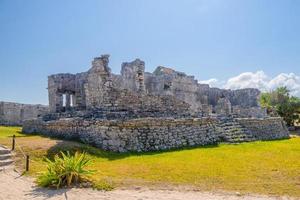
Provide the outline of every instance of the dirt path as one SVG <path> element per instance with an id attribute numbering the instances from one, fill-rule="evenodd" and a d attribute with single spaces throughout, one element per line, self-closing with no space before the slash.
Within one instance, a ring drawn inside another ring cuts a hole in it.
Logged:
<path id="1" fill-rule="evenodd" d="M 0 172 L 0 200 L 25 200 L 23 199 L 48 200 L 92 200 L 96 199 L 99 200 L 116 200 L 120 199 L 125 200 L 194 200 L 225 200 L 229 199 L 238 200 L 242 199 L 246 200 L 251 199 L 260 200 L 283 199 L 289 199 L 287 198 L 280 198 L 260 196 L 241 196 L 230 194 L 215 194 L 206 192 L 184 191 L 156 190 L 141 189 L 131 190 L 116 190 L 109 192 L 105 192 L 97 191 L 90 189 L 72 189 L 52 190 L 37 188 L 32 181 L 32 180 L 27 177 L 21 176 L 13 170 L 9 170 Z"/>

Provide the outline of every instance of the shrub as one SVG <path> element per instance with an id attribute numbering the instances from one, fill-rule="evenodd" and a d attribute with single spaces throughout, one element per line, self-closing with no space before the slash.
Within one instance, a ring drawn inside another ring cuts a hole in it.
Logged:
<path id="1" fill-rule="evenodd" d="M 58 154 L 55 155 L 53 161 L 47 158 L 45 159 L 47 163 L 47 171 L 39 176 L 37 181 L 40 186 L 45 187 L 49 187 L 54 186 L 58 188 L 64 186 L 69 186 L 73 184 L 84 182 L 88 181 L 87 175 L 91 174 L 94 172 L 86 169 L 91 160 L 86 158 L 86 153 L 80 153 L 76 152 L 73 156 L 68 151 L 66 154 L 61 151 L 60 154 L 61 156 Z"/>
<path id="2" fill-rule="evenodd" d="M 279 87 L 274 91 L 263 93 L 261 94 L 260 98 L 260 102 L 261 106 L 267 108 L 268 113 L 271 114 L 276 113 L 280 116 L 286 121 L 288 126 L 293 126 L 295 122 L 296 123 L 300 121 L 299 110 L 300 112 L 300 98 L 296 97 L 290 95 L 289 90 L 285 87 Z"/>

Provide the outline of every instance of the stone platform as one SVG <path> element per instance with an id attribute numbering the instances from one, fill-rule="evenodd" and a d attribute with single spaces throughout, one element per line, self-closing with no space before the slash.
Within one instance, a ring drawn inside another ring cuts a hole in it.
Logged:
<path id="1" fill-rule="evenodd" d="M 117 152 L 127 152 L 134 151 L 141 152 L 163 150 L 172 149 L 190 146 L 199 146 L 229 142 L 235 143 L 259 140 L 268 140 L 288 138 L 289 133 L 282 118 L 249 119 L 245 118 L 237 119 L 227 117 L 223 118 L 184 118 L 180 119 L 164 118 L 144 118 L 124 120 L 107 120 L 93 119 L 71 118 L 65 118 L 57 120 L 48 121 L 36 120 L 29 120 L 24 123 L 23 128 L 23 132 L 28 133 L 39 133 L 44 135 L 67 139 L 75 139 L 105 150 Z"/>

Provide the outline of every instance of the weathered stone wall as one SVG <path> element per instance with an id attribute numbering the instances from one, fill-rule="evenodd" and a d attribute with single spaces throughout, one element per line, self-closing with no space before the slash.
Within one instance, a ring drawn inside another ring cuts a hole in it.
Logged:
<path id="1" fill-rule="evenodd" d="M 52 75 L 48 77 L 48 94 L 50 111 L 53 112 L 60 112 L 66 110 L 68 110 L 71 106 L 77 108 L 82 109 L 86 107 L 86 95 L 84 89 L 84 84 L 86 83 L 87 79 L 87 72 L 83 72 L 85 73 L 71 74 L 58 74 Z M 63 97 L 65 94 L 65 106 L 63 101 L 64 101 Z"/>
<path id="2" fill-rule="evenodd" d="M 37 132 L 48 135 L 66 138 L 74 138 L 106 150 L 121 152 L 132 151 L 147 151 L 177 148 L 185 146 L 204 145 L 219 142 L 243 142 L 257 140 L 277 139 L 288 137 L 288 132 L 281 118 L 268 118 L 264 110 L 260 108 L 257 100 L 260 94 L 260 90 L 254 89 L 228 90 L 216 88 L 211 88 L 206 84 L 199 84 L 194 76 L 190 76 L 167 67 L 159 66 L 153 73 L 145 72 L 145 63 L 141 60 L 137 59 L 131 62 L 123 63 L 120 75 L 112 74 L 109 65 L 109 55 L 103 55 L 92 60 L 92 67 L 86 72 L 75 74 L 56 74 L 48 77 L 48 85 L 50 112 L 35 120 L 28 120 L 24 123 L 23 130 L 28 133 Z M 22 123 L 24 119 L 36 117 L 39 113 L 33 113 L 34 108 L 20 107 L 16 106 L 16 108 L 0 109 L 0 120 L 9 122 L 15 120 L 15 123 Z M 243 117 L 247 119 L 237 119 L 233 117 Z M 248 119 L 248 117 L 260 118 L 262 119 Z"/>
<path id="3" fill-rule="evenodd" d="M 195 77 L 187 75 L 185 73 L 176 71 L 168 67 L 158 66 L 153 73 L 145 72 L 145 65 L 144 61 L 137 59 L 131 62 L 123 62 L 120 75 L 112 74 L 109 65 L 109 55 L 104 55 L 97 57 L 92 61 L 92 67 L 86 72 L 75 74 L 59 74 L 48 76 L 48 87 L 50 111 L 54 113 L 57 112 L 63 112 L 69 110 L 83 110 L 93 108 L 104 108 L 108 105 L 113 104 L 110 100 L 115 98 L 114 90 L 124 94 L 123 90 L 128 90 L 127 94 L 132 93 L 133 95 L 156 96 L 167 98 L 175 98 L 179 101 L 189 104 L 190 108 L 193 112 L 203 116 L 207 116 L 213 112 L 220 113 L 231 113 L 231 109 L 229 105 L 245 108 L 258 107 L 257 99 L 260 93 L 257 89 L 228 90 L 216 88 L 211 88 L 205 84 L 199 84 Z M 122 98 L 117 101 L 126 104 L 126 102 L 121 102 Z M 220 100 L 227 103 L 218 103 Z"/>
<path id="4" fill-rule="evenodd" d="M 216 107 L 215 108 L 215 112 L 218 114 L 223 114 L 228 115 L 232 113 L 232 111 L 231 102 L 226 98 L 220 98 L 217 103 Z"/>
<path id="5" fill-rule="evenodd" d="M 264 108 L 258 107 L 254 107 L 244 108 L 240 106 L 233 106 L 232 109 L 232 113 L 236 115 L 241 118 L 264 118 L 268 116 L 267 114 L 267 110 Z"/>
<path id="6" fill-rule="evenodd" d="M 279 117 L 275 117 L 271 118 L 260 119 L 256 118 L 239 118 L 235 120 L 242 126 L 248 130 L 249 134 L 251 134 L 255 141 L 256 140 L 268 140 L 279 139 L 288 138 L 289 136 L 289 132 L 283 119 Z"/>
<path id="7" fill-rule="evenodd" d="M 114 82 L 116 87 L 118 88 L 127 89 L 131 91 L 136 92 L 142 93 L 145 92 L 144 74 L 145 72 L 145 62 L 140 60 L 141 59 L 137 59 L 132 62 L 126 62 L 122 63 L 120 79 L 118 81 Z"/>
<path id="8" fill-rule="evenodd" d="M 209 88 L 208 93 L 208 103 L 214 106 L 216 106 L 219 99 L 222 98 L 226 98 L 230 101 L 232 106 L 234 106 L 238 105 L 244 108 L 260 106 L 258 104 L 258 99 L 260 94 L 259 90 L 254 88 L 250 88 L 235 90 L 231 90 L 216 88 Z"/>
<path id="9" fill-rule="evenodd" d="M 35 118 L 43 114 L 45 114 L 49 111 L 48 106 L 38 105 L 21 104 L 17 103 L 7 102 L 0 102 L 0 125 L 22 125 L 24 120 Z"/>
<path id="10" fill-rule="evenodd" d="M 196 112 L 202 110 L 202 104 L 208 103 L 206 102 L 205 94 L 200 94 L 198 81 L 193 76 L 189 76 L 184 73 L 176 71 L 170 68 L 160 66 L 152 73 L 145 73 L 145 84 L 147 92 L 153 95 L 164 95 L 173 96 L 191 105 L 191 108 Z"/>
<path id="11" fill-rule="evenodd" d="M 31 133 L 36 132 L 51 136 L 73 139 L 78 139 L 84 142 L 106 150 L 119 152 L 136 151 L 148 151 L 163 150 L 187 146 L 204 145 L 213 144 L 217 142 L 219 137 L 219 133 L 217 127 L 215 126 L 216 120 L 207 118 L 195 119 L 173 119 L 145 118 L 132 120 L 122 121 L 113 120 L 109 121 L 73 119 L 66 119 L 55 121 L 46 122 L 34 120 L 30 120 L 25 123 L 22 130 L 26 133 Z"/>
<path id="12" fill-rule="evenodd" d="M 40 133 L 45 135 L 71 139 L 78 139 L 83 142 L 87 143 L 106 150 L 118 152 L 137 151 L 152 151 L 176 148 L 187 146 L 195 146 L 213 144 L 221 142 L 241 142 L 257 140 L 270 140 L 275 139 L 288 138 L 288 132 L 281 118 L 253 119 L 231 119 L 227 120 L 215 118 L 193 118 L 189 119 L 185 118 L 181 119 L 161 118 L 143 118 L 127 120 L 97 120 L 77 118 L 71 118 L 52 121 L 32 120 L 28 120 L 23 126 L 24 133 Z"/>

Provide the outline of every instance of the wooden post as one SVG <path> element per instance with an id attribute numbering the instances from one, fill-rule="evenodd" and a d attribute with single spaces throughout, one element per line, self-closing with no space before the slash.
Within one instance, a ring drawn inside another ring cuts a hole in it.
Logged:
<path id="1" fill-rule="evenodd" d="M 29 169 L 29 155 L 26 155 L 26 170 L 28 173 Z"/>
<path id="2" fill-rule="evenodd" d="M 12 151 L 16 150 L 15 149 L 15 135 L 13 135 L 12 144 Z"/>

